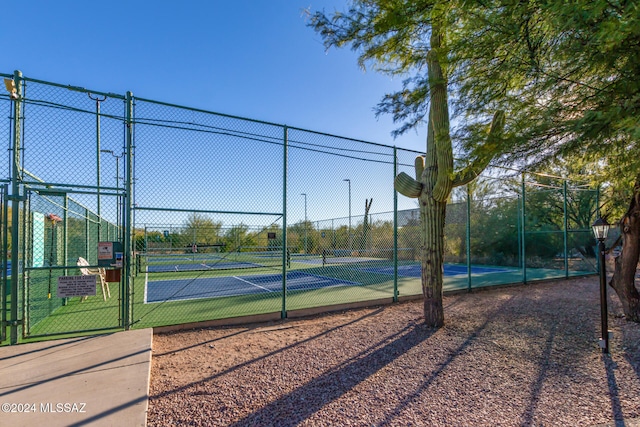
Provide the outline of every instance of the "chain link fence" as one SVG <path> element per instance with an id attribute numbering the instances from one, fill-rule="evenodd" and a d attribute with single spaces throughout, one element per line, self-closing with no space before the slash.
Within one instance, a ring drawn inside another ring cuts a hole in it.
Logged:
<path id="1" fill-rule="evenodd" d="M 279 313 L 376 301 L 395 301 L 404 296 L 420 295 L 420 214 L 417 201 L 395 194 L 392 179 L 401 171 L 413 175 L 414 159 L 420 152 L 149 100 L 48 83 L 15 75 L 2 75 L 19 83 L 19 98 L 0 94 L 0 110 L 7 119 L 0 124 L 0 137 L 8 144 L 8 162 L 0 162 L 5 180 L 1 231 L 3 258 L 2 342 L 35 337 L 101 330 L 163 326 L 246 316 Z M 594 273 L 597 269 L 590 230 L 598 203 L 596 190 L 553 177 L 492 169 L 470 185 L 455 189 L 447 209 L 445 236 L 445 291 Z M 88 294 L 60 291 L 66 281 L 87 276 L 97 281 Z"/>

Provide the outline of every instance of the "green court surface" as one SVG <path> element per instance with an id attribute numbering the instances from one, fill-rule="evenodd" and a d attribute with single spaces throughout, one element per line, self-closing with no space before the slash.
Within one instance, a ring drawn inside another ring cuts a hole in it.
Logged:
<path id="1" fill-rule="evenodd" d="M 244 277 L 281 274 L 282 268 L 261 268 L 147 273 L 141 272 L 134 279 L 132 328 L 141 328 L 171 325 L 278 312 L 283 311 L 283 300 L 286 305 L 285 310 L 294 310 L 391 298 L 394 296 L 394 276 L 387 274 L 388 262 L 370 261 L 365 263 L 353 262 L 331 265 L 325 265 L 293 261 L 288 271 L 298 271 L 308 275 L 317 275 L 339 281 L 341 286 L 313 287 L 305 289 L 288 290 L 285 299 L 280 289 L 269 292 L 234 295 L 222 295 L 218 297 L 181 300 L 168 299 L 151 303 L 145 303 L 145 288 L 164 281 L 188 281 L 205 278 Z M 27 327 L 28 339 L 58 334 L 117 329 L 121 323 L 122 315 L 120 307 L 120 284 L 110 283 L 111 298 L 104 302 L 100 291 L 83 301 L 78 298 L 63 299 L 53 296 L 48 298 L 48 276 L 30 290 L 30 309 L 38 313 Z M 471 289 L 504 284 L 521 283 L 523 279 L 522 269 L 494 266 L 479 266 L 477 271 L 472 268 Z M 398 275 L 398 296 L 403 297 L 422 294 L 420 278 Z M 444 291 L 457 291 L 469 289 L 469 275 L 457 269 L 456 274 L 444 276 Z M 527 268 L 526 281 L 566 278 L 565 270 Z M 594 273 L 590 272 L 570 272 L 569 277 Z M 47 308 L 51 310 L 49 315 L 45 315 Z M 416 263 L 404 263 L 405 267 Z"/>

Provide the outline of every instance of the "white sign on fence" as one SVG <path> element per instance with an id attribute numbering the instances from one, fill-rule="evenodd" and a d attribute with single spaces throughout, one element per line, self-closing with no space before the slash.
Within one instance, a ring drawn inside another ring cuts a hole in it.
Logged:
<path id="1" fill-rule="evenodd" d="M 112 260 L 113 258 L 113 242 L 99 242 L 98 245 L 98 260 Z"/>
<path id="2" fill-rule="evenodd" d="M 96 296 L 96 283 L 97 275 L 81 275 L 79 276 L 62 276 L 58 277 L 58 283 L 57 296 L 60 298 L 83 296 Z"/>

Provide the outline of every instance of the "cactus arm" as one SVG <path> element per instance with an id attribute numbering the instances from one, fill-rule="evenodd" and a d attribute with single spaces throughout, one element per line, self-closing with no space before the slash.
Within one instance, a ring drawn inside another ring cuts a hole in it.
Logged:
<path id="1" fill-rule="evenodd" d="M 417 156 L 414 163 L 416 179 L 414 179 L 404 172 L 400 173 L 394 180 L 394 188 L 400 193 L 407 197 L 414 198 L 418 198 L 423 190 L 422 176 L 425 166 L 425 156 Z"/>
<path id="2" fill-rule="evenodd" d="M 402 172 L 398 175 L 397 175 L 394 181 L 394 188 L 400 193 L 407 197 L 412 198 L 418 198 L 422 192 L 423 187 L 422 183 L 414 179 L 406 173 Z"/>
<path id="3" fill-rule="evenodd" d="M 421 181 L 423 172 L 425 167 L 425 156 L 417 156 L 414 163 L 415 165 L 416 180 Z"/>

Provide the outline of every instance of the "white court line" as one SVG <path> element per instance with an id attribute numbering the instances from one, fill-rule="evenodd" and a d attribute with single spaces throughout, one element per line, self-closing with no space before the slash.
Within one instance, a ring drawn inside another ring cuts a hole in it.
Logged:
<path id="1" fill-rule="evenodd" d="M 251 285 L 265 290 L 269 292 L 273 292 L 273 291 L 267 288 L 251 282 L 236 276 L 231 276 L 234 278 L 243 282 L 247 283 Z"/>

